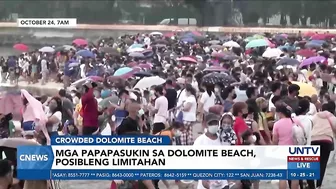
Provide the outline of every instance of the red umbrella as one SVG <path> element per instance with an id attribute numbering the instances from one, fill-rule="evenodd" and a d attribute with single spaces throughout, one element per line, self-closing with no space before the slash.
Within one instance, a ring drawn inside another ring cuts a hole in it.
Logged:
<path id="1" fill-rule="evenodd" d="M 315 56 L 315 53 L 312 51 L 308 49 L 302 49 L 298 51 L 297 50 L 296 54 L 304 57 L 308 57 L 307 58 Z"/>
<path id="2" fill-rule="evenodd" d="M 16 44 L 12 47 L 15 49 L 19 51 L 26 52 L 28 51 L 28 46 L 24 44 Z"/>
<path id="3" fill-rule="evenodd" d="M 316 35 L 316 33 L 314 32 L 307 32 L 302 35 L 305 37 L 310 37 L 314 35 Z"/>
<path id="4" fill-rule="evenodd" d="M 175 33 L 173 32 L 167 32 L 169 33 L 165 33 L 164 36 L 165 37 L 169 37 L 169 38 L 175 35 Z"/>
<path id="5" fill-rule="evenodd" d="M 84 46 L 88 44 L 88 42 L 86 40 L 82 39 L 76 39 L 71 43 L 73 43 L 80 46 Z"/>
<path id="6" fill-rule="evenodd" d="M 311 40 L 325 40 L 327 37 L 327 35 L 323 34 L 316 34 L 312 36 L 311 35 Z"/>
<path id="7" fill-rule="evenodd" d="M 197 62 L 194 58 L 188 57 L 183 57 L 176 59 L 179 61 L 189 62 L 193 63 L 197 63 Z"/>

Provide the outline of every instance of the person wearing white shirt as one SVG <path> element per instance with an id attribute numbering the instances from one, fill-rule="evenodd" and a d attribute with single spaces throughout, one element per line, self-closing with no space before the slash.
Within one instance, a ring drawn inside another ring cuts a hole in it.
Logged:
<path id="1" fill-rule="evenodd" d="M 195 140 L 193 145 L 202 147 L 203 146 L 220 146 L 221 144 L 220 139 L 217 134 L 219 123 L 220 117 L 214 114 L 208 114 L 205 121 L 206 123 L 206 128 L 207 128 L 205 133 L 201 135 Z M 229 184 L 227 180 L 198 180 L 197 189 L 221 189 L 225 187 Z"/>
<path id="2" fill-rule="evenodd" d="M 305 134 L 307 141 L 307 145 L 310 145 L 311 143 L 311 133 L 313 125 L 313 123 L 310 115 L 308 115 L 308 113 L 310 109 L 310 102 L 306 99 L 301 99 L 299 102 L 298 106 L 298 110 L 294 113 L 296 113 L 295 119 L 298 120 L 299 124 L 304 128 Z"/>
<path id="3" fill-rule="evenodd" d="M 41 84 L 43 85 L 47 82 L 48 72 L 48 65 L 47 65 L 48 63 L 46 59 L 42 59 L 44 60 L 41 60 L 41 75 L 42 73 Z"/>
<path id="4" fill-rule="evenodd" d="M 156 86 L 154 90 L 155 90 L 155 94 L 157 97 L 155 101 L 155 105 L 153 111 L 152 109 L 152 113 L 154 113 L 153 127 L 153 134 L 156 134 L 165 129 L 165 125 L 167 121 L 168 117 L 168 101 L 166 97 L 164 96 L 163 91 L 163 87 L 161 86 Z"/>
<path id="5" fill-rule="evenodd" d="M 272 95 L 271 95 L 269 100 L 268 111 L 272 112 L 275 111 L 275 106 L 272 102 L 273 97 L 275 96 L 279 96 L 281 91 L 281 83 L 279 82 L 275 82 L 277 83 L 273 83 L 271 86 Z"/>

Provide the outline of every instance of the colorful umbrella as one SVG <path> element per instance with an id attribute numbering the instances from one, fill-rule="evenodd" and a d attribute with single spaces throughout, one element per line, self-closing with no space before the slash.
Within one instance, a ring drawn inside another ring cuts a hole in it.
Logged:
<path id="1" fill-rule="evenodd" d="M 138 52 L 133 52 L 128 55 L 131 57 L 141 58 L 145 57 L 142 53 Z"/>
<path id="2" fill-rule="evenodd" d="M 149 63 L 144 63 L 146 64 L 140 64 L 137 66 L 143 69 L 152 69 L 153 65 Z"/>
<path id="3" fill-rule="evenodd" d="M 179 61 L 189 62 L 193 63 L 197 63 L 198 62 L 194 59 L 190 57 L 183 57 L 176 59 Z"/>
<path id="4" fill-rule="evenodd" d="M 39 52 L 53 53 L 55 50 L 55 49 L 49 46 L 46 46 L 44 47 L 40 49 L 39 48 Z"/>
<path id="5" fill-rule="evenodd" d="M 302 49 L 298 51 L 297 50 L 296 54 L 302 56 L 303 57 L 307 57 L 307 58 L 315 56 L 315 53 L 312 51 L 308 49 Z"/>
<path id="6" fill-rule="evenodd" d="M 284 65 L 296 66 L 300 64 L 300 62 L 298 60 L 290 58 L 284 57 L 285 58 L 281 58 L 276 64 L 277 66 Z"/>
<path id="7" fill-rule="evenodd" d="M 204 69 L 203 71 L 216 72 L 221 72 L 226 71 L 226 69 L 220 66 L 211 66 L 209 67 Z"/>
<path id="8" fill-rule="evenodd" d="M 122 67 L 124 68 L 120 68 L 114 72 L 113 76 L 119 76 L 129 73 L 129 72 L 133 71 L 133 69 L 128 67 Z"/>
<path id="9" fill-rule="evenodd" d="M 326 58 L 322 56 L 316 56 L 314 57 L 313 57 L 303 60 L 301 64 L 300 63 L 300 67 L 307 66 L 313 63 L 315 63 L 322 62 L 326 60 Z"/>
<path id="10" fill-rule="evenodd" d="M 210 44 L 215 45 L 220 43 L 220 41 L 218 40 L 211 40 L 207 42 Z"/>
<path id="11" fill-rule="evenodd" d="M 225 42 L 223 45 L 223 46 L 228 47 L 234 47 L 239 48 L 240 46 L 237 42 L 230 40 L 232 41 Z"/>
<path id="12" fill-rule="evenodd" d="M 307 32 L 302 35 L 305 37 L 310 37 L 317 34 L 316 32 Z"/>
<path id="13" fill-rule="evenodd" d="M 144 46 L 143 44 L 133 44 L 127 49 L 141 48 L 145 47 Z"/>
<path id="14" fill-rule="evenodd" d="M 280 49 L 276 48 L 269 48 L 271 49 L 267 49 L 262 55 L 262 57 L 269 58 L 276 58 L 280 57 L 281 53 L 282 55 L 283 53 Z"/>
<path id="15" fill-rule="evenodd" d="M 148 35 L 152 36 L 160 36 L 164 35 L 160 32 L 153 32 Z"/>
<path id="16" fill-rule="evenodd" d="M 224 86 L 228 86 L 232 84 L 233 83 L 237 82 L 233 77 L 225 73 L 209 73 L 204 76 L 202 80 L 203 83 L 211 84 L 215 84 L 220 83 L 224 85 Z"/>
<path id="17" fill-rule="evenodd" d="M 72 43 L 77 45 L 80 46 L 85 46 L 89 43 L 84 39 L 75 39 Z"/>
<path id="18" fill-rule="evenodd" d="M 197 41 L 193 38 L 191 37 L 188 37 L 180 39 L 182 42 L 190 43 L 194 43 Z"/>
<path id="19" fill-rule="evenodd" d="M 267 40 L 263 39 L 257 39 L 250 41 L 246 46 L 246 48 L 253 48 L 265 46 L 269 46 L 269 42 Z"/>
<path id="20" fill-rule="evenodd" d="M 133 87 L 135 88 L 142 89 L 146 89 L 151 87 L 155 85 L 161 85 L 165 83 L 166 81 L 166 80 L 158 76 L 153 76 L 151 77 L 146 77 L 138 81 L 138 83 Z"/>
<path id="21" fill-rule="evenodd" d="M 311 85 L 311 84 L 299 82 L 292 82 L 290 83 L 295 84 L 299 86 L 300 88 L 299 92 L 299 96 L 303 97 L 306 96 L 311 97 L 313 95 L 317 95 L 317 91 L 316 88 Z"/>
<path id="22" fill-rule="evenodd" d="M 88 50 L 81 50 L 79 51 L 75 54 L 83 57 L 94 58 L 95 57 L 94 53 Z"/>
<path id="23" fill-rule="evenodd" d="M 317 39 L 316 41 L 310 41 L 305 44 L 306 47 L 311 48 L 315 48 L 313 47 L 317 48 L 321 47 L 323 44 L 324 43 L 318 42 L 317 43 Z"/>
<path id="24" fill-rule="evenodd" d="M 15 49 L 19 51 L 26 52 L 27 52 L 29 48 L 28 47 L 27 45 L 23 44 L 16 44 L 12 47 Z"/>
<path id="25" fill-rule="evenodd" d="M 293 46 L 287 45 L 283 45 L 285 46 L 281 46 L 277 47 L 281 50 L 287 49 L 285 50 L 289 51 L 295 51 L 295 47 Z"/>
<path id="26" fill-rule="evenodd" d="M 327 35 L 323 34 L 316 34 L 310 37 L 312 38 L 309 39 L 314 40 L 325 40 L 327 37 Z"/>
<path id="27" fill-rule="evenodd" d="M 217 45 L 211 45 L 210 48 L 215 49 L 223 49 L 224 47 L 225 46 Z"/>
<path id="28" fill-rule="evenodd" d="M 136 48 L 129 48 L 127 51 L 128 53 L 141 52 L 145 50 L 144 48 L 138 47 Z"/>

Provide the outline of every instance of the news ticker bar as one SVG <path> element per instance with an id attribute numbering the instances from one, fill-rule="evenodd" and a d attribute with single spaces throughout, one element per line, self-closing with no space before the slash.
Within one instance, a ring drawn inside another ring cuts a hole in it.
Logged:
<path id="1" fill-rule="evenodd" d="M 291 170 L 282 170 L 278 169 L 272 170 L 222 170 L 22 170 L 18 169 L 18 179 L 33 180 L 46 180 L 50 179 L 59 180 L 131 180 L 195 180 L 219 180 L 223 179 L 238 180 L 242 180 L 246 179 L 251 180 L 315 180 L 320 178 L 319 169 Z"/>

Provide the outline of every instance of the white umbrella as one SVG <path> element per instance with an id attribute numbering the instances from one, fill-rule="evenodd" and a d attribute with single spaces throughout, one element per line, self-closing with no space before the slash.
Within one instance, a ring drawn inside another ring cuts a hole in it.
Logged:
<path id="1" fill-rule="evenodd" d="M 140 80 L 134 87 L 134 88 L 143 89 L 149 88 L 155 85 L 161 85 L 165 83 L 166 81 L 165 79 L 161 78 L 158 76 L 154 76 L 150 77 L 146 77 Z"/>
<path id="2" fill-rule="evenodd" d="M 237 42 L 233 41 L 227 41 L 229 42 L 225 42 L 223 45 L 223 46 L 228 47 L 234 47 L 239 48 L 240 46 Z"/>
<path id="3" fill-rule="evenodd" d="M 161 35 L 164 35 L 160 32 L 153 32 L 149 34 L 152 36 L 157 35 L 163 36 Z"/>
<path id="4" fill-rule="evenodd" d="M 55 49 L 49 46 L 46 46 L 38 50 L 41 52 L 51 53 L 55 51 Z"/>
<path id="5" fill-rule="evenodd" d="M 145 50 L 144 48 L 137 48 L 139 47 L 135 48 L 129 49 L 126 51 L 129 53 L 137 52 L 141 52 Z"/>
<path id="6" fill-rule="evenodd" d="M 281 53 L 282 55 L 283 53 L 280 49 L 276 48 L 269 48 L 271 49 L 267 49 L 263 54 L 262 57 L 269 58 L 276 58 L 280 57 Z"/>

